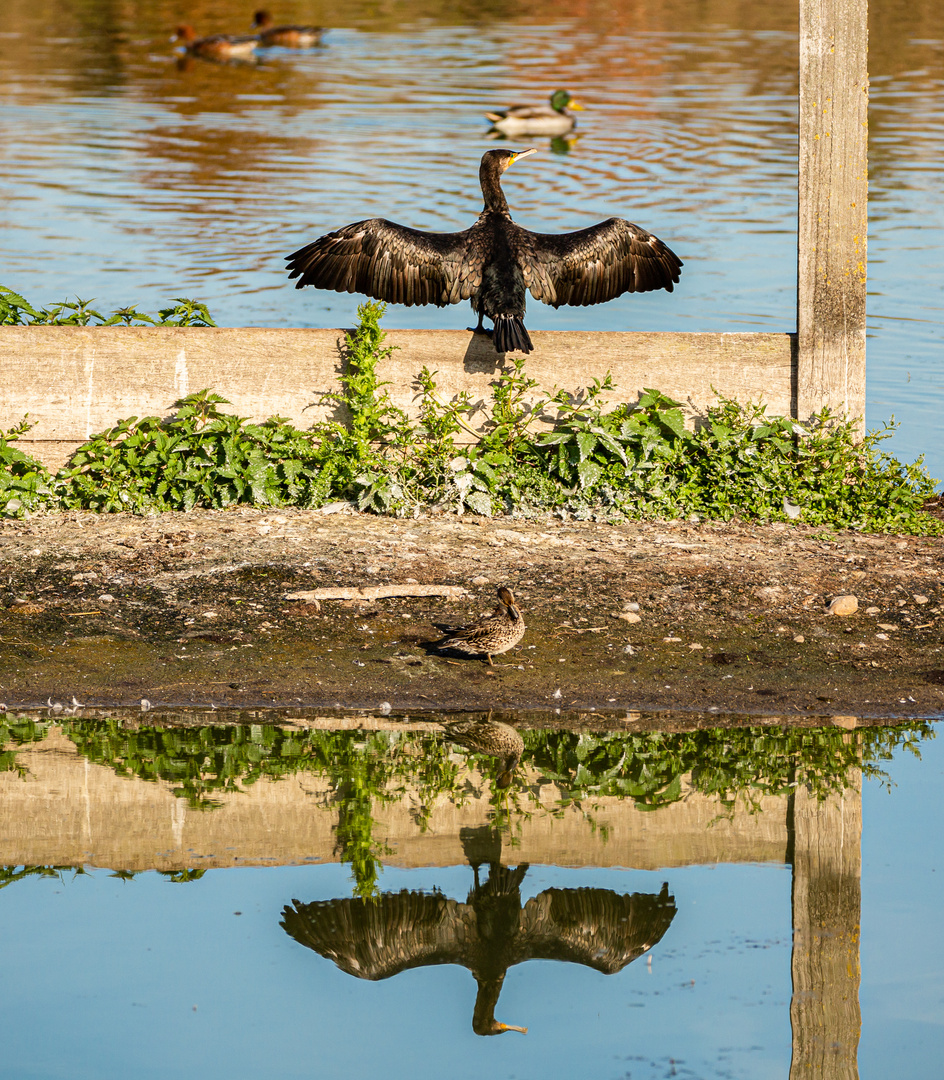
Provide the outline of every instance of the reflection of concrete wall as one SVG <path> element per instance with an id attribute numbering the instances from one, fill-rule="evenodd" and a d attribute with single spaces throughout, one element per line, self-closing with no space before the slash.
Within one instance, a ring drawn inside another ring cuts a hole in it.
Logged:
<path id="1" fill-rule="evenodd" d="M 171 784 L 118 777 L 110 768 L 88 763 L 58 728 L 16 756 L 28 773 L 23 780 L 14 773 L 0 774 L 0 865 L 87 864 L 133 870 L 337 860 L 335 829 L 337 817 L 325 779 L 307 772 L 279 781 L 260 781 L 240 793 L 221 795 L 221 809 L 196 811 L 172 795 Z M 551 815 L 558 791 L 550 785 L 534 786 L 542 798 L 538 806 L 521 790 L 516 797 L 523 813 L 512 813 L 512 829 L 503 846 L 504 859 L 575 866 L 623 866 L 643 868 L 715 862 L 787 860 L 786 799 L 764 798 L 757 813 L 738 812 L 726 818 L 717 802 L 690 791 L 681 802 L 655 812 L 640 812 L 629 801 L 609 798 Z M 433 805 L 425 831 L 418 822 L 419 800 L 408 795 L 391 804 L 375 807 L 375 839 L 391 849 L 384 861 L 403 866 L 452 865 L 465 862 L 459 831 L 488 823 L 490 782 L 472 772 L 456 802 L 441 796 Z M 537 779 L 525 773 L 520 783 Z"/>

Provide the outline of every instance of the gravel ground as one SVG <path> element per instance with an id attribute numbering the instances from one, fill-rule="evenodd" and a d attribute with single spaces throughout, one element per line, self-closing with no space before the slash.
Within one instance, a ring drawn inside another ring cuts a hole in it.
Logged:
<path id="1" fill-rule="evenodd" d="M 204 511 L 148 517 L 71 513 L 0 522 L 0 701 L 12 708 L 78 701 L 90 705 L 294 706 L 458 710 L 486 708 L 616 712 L 661 710 L 798 720 L 824 715 L 851 726 L 852 718 L 936 717 L 944 713 L 944 661 L 941 615 L 944 598 L 944 542 L 938 539 L 877 536 L 798 527 L 668 522 L 621 524 L 436 516 L 397 520 L 357 514 L 338 504 L 323 511 Z M 521 644 L 490 667 L 484 661 L 436 653 L 434 621 L 462 624 L 492 609 L 498 584 L 513 588 L 529 628 Z M 402 596 L 370 601 L 291 598 L 317 588 L 459 585 L 458 596 Z M 831 600 L 854 595 L 852 614 L 829 613 Z"/>

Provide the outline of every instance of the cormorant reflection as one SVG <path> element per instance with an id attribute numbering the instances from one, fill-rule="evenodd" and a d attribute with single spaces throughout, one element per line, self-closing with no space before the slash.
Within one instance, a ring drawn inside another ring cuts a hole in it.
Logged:
<path id="1" fill-rule="evenodd" d="M 427 965 L 458 964 L 470 970 L 478 986 L 472 1024 L 477 1035 L 495 1035 L 511 1030 L 525 1033 L 528 1028 L 499 1022 L 493 1016 L 507 969 L 530 959 L 558 960 L 582 964 L 612 975 L 654 946 L 663 936 L 677 911 L 666 882 L 659 893 L 619 894 L 612 890 L 592 888 L 548 889 L 521 905 L 520 888 L 529 864 L 512 868 L 490 861 L 486 880 L 480 883 L 479 866 L 473 863 L 474 883 L 465 904 L 436 893 L 402 890 L 370 899 L 352 898 L 306 903 L 295 900 L 283 909 L 282 927 L 296 940 L 327 958 L 348 974 L 377 982 L 406 970 Z"/>

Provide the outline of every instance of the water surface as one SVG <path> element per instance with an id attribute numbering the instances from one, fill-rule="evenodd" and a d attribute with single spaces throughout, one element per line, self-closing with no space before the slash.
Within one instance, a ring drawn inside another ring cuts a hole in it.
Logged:
<path id="1" fill-rule="evenodd" d="M 943 1047 L 944 943 L 936 923 L 943 849 L 939 831 L 917 825 L 935 819 L 944 761 L 934 727 L 919 722 L 903 728 L 577 733 L 519 726 L 525 749 L 512 786 L 496 788 L 496 759 L 446 738 L 452 717 L 322 719 L 308 712 L 278 727 L 219 712 L 212 723 L 137 719 L 3 718 L 0 953 L 4 958 L 4 1073 L 19 1077 L 146 1077 L 389 1076 L 785 1077 L 792 1062 L 822 1075 L 885 1078 L 898 1070 L 933 1076 Z M 528 1033 L 478 1034 L 485 1012 Z M 65 857 L 71 843 L 87 852 L 76 864 Z M 817 1027 L 825 1006 L 831 1027 Z"/>

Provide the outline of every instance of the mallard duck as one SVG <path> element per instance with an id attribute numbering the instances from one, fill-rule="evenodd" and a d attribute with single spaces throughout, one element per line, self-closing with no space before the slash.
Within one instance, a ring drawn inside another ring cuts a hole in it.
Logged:
<path id="1" fill-rule="evenodd" d="M 469 229 L 454 233 L 426 233 L 379 218 L 355 222 L 323 236 L 287 256 L 289 279 L 296 279 L 296 289 L 306 286 L 352 293 L 357 292 L 391 303 L 448 305 L 468 299 L 479 318 L 474 333 L 489 333 L 496 352 L 533 352 L 533 345 L 524 323 L 526 294 L 556 308 L 562 305 L 584 306 L 608 301 L 627 292 L 673 291 L 683 263 L 660 239 L 623 218 L 612 218 L 578 231 L 560 234 L 532 233 L 513 222 L 500 178 L 511 164 L 536 152 L 533 147 L 523 151 L 491 150 L 484 153 L 478 173 L 484 200 L 483 211 Z M 483 328 L 484 315 L 494 322 L 493 332 Z"/>
<path id="2" fill-rule="evenodd" d="M 508 788 L 512 782 L 514 770 L 519 763 L 524 749 L 524 741 L 518 732 L 508 724 L 492 720 L 490 713 L 488 718 L 450 721 L 443 721 L 442 726 L 449 738 L 460 745 L 472 750 L 499 758 L 501 762 L 501 770 L 496 781 L 497 788 Z"/>
<path id="3" fill-rule="evenodd" d="M 236 36 L 220 34 L 203 37 L 198 37 L 193 27 L 187 24 L 182 24 L 177 27 L 174 39 L 183 43 L 188 53 L 204 58 L 218 61 L 250 59 L 259 44 L 257 36 Z"/>
<path id="4" fill-rule="evenodd" d="M 324 31 L 322 27 L 291 25 L 274 26 L 270 13 L 265 10 L 257 10 L 254 15 L 253 24 L 258 33 L 259 42 L 263 47 L 278 46 L 293 48 L 308 48 L 318 45 L 321 41 Z"/>
<path id="5" fill-rule="evenodd" d="M 559 89 L 551 94 L 548 105 L 528 106 L 512 106 L 506 110 L 484 113 L 496 129 L 504 134 L 512 137 L 529 134 L 554 136 L 564 134 L 572 130 L 576 123 L 576 118 L 566 109 L 582 110 L 583 106 L 572 97 L 567 90 Z"/>
<path id="6" fill-rule="evenodd" d="M 494 666 L 492 656 L 507 652 L 520 642 L 525 632 L 525 625 L 520 611 L 516 605 L 511 590 L 501 586 L 497 591 L 499 602 L 494 614 L 466 627 L 451 629 L 443 639 L 436 643 L 436 649 L 450 649 L 459 652 L 486 656 L 490 666 Z"/>

